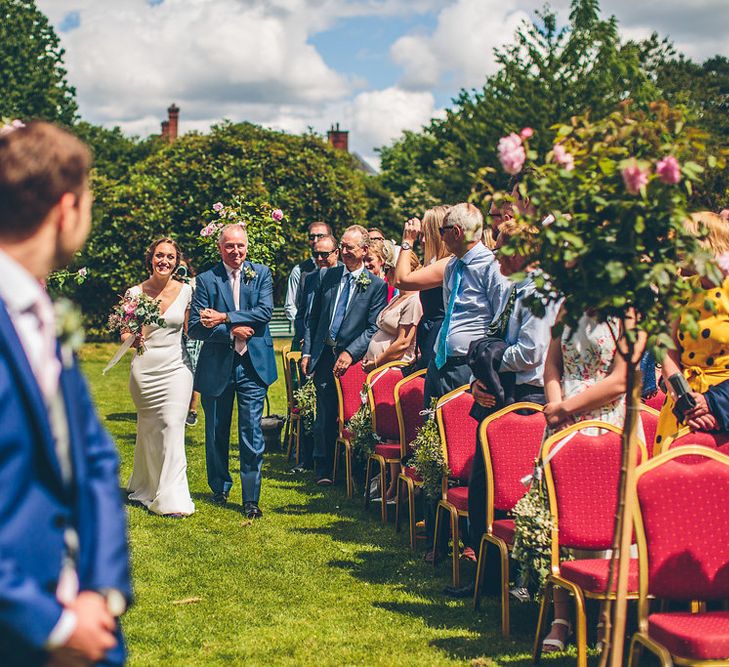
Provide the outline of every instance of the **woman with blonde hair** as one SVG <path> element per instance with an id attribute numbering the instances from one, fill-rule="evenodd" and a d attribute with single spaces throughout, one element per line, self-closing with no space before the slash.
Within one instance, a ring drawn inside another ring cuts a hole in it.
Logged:
<path id="1" fill-rule="evenodd" d="M 445 268 L 451 256 L 441 236 L 441 226 L 450 206 L 440 205 L 427 210 L 421 222 L 418 218 L 411 218 L 405 223 L 400 253 L 394 272 L 394 284 L 397 289 L 412 292 L 419 291 L 423 315 L 417 330 L 416 346 L 419 352 L 418 368 L 427 368 L 432 356 L 435 344 L 444 316 L 443 294 L 442 290 Z M 422 239 L 424 250 L 424 266 L 420 268 L 413 268 L 412 258 L 416 256 L 413 247 L 418 238 Z"/>
<path id="2" fill-rule="evenodd" d="M 706 278 L 690 277 L 700 289 L 689 299 L 672 328 L 675 349 L 668 351 L 663 363 L 662 372 L 668 391 L 667 397 L 660 415 L 655 444 L 657 449 L 667 437 L 675 435 L 682 425 L 688 425 L 692 430 L 709 431 L 717 430 L 721 424 L 715 399 L 719 385 L 729 380 L 729 279 L 727 268 L 722 266 L 723 274 L 721 282 L 717 284 Z M 684 222 L 686 230 L 702 238 L 700 244 L 717 258 L 729 251 L 729 224 L 718 215 L 709 211 L 694 214 Z M 676 397 L 675 387 L 681 382 L 681 376 L 687 382 L 691 397 L 688 402 L 695 405 L 683 411 L 679 420 L 674 412 Z M 694 316 L 698 310 L 698 336 L 694 338 L 680 326 L 688 320 L 689 315 Z M 692 275 L 693 269 L 689 266 L 682 271 L 686 275 Z"/>

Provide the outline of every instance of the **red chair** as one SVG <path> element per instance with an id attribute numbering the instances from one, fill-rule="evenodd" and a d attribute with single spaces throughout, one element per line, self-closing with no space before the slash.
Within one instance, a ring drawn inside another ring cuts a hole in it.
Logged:
<path id="1" fill-rule="evenodd" d="M 640 563 L 639 612 L 639 630 L 632 637 L 628 664 L 639 663 L 642 647 L 647 648 L 660 659 L 662 665 L 729 665 L 729 611 L 704 611 L 706 601 L 728 601 L 729 594 L 729 458 L 715 450 L 700 446 L 684 446 L 665 453 L 640 466 L 636 472 L 636 502 L 633 509 Z M 649 596 L 691 604 L 699 612 L 678 611 L 649 614 Z"/>
<path id="2" fill-rule="evenodd" d="M 480 543 L 474 593 L 474 608 L 478 610 L 480 602 L 480 591 L 486 566 L 487 543 L 492 543 L 500 550 L 502 635 L 507 637 L 510 631 L 509 596 L 509 552 L 513 545 L 514 519 L 494 519 L 495 511 L 510 512 L 528 490 L 522 480 L 532 472 L 541 446 L 545 424 L 542 405 L 529 402 L 521 402 L 505 407 L 486 418 L 479 427 L 479 440 L 485 465 L 486 507 L 486 530 Z M 527 410 L 532 411 L 527 414 L 518 414 Z"/>
<path id="3" fill-rule="evenodd" d="M 729 433 L 719 432 L 693 431 L 687 427 L 682 427 L 675 435 L 667 437 L 662 443 L 656 443 L 656 450 L 654 453 L 663 453 L 678 447 L 683 447 L 689 445 L 698 445 L 715 449 L 725 454 L 729 454 Z"/>
<path id="4" fill-rule="evenodd" d="M 401 452 L 401 460 L 405 460 L 412 452 L 411 444 L 416 437 L 418 431 L 425 421 L 425 417 L 423 413 L 424 399 L 424 391 L 426 368 L 402 379 L 395 387 L 395 404 L 399 428 Z M 415 550 L 416 546 L 415 487 L 422 485 L 422 481 L 413 466 L 404 465 L 398 478 L 395 521 L 396 532 L 400 530 L 401 492 L 404 488 L 407 496 L 409 519 L 409 533 L 411 550 Z"/>
<path id="5" fill-rule="evenodd" d="M 340 451 L 343 449 L 345 454 L 345 464 L 347 497 L 351 498 L 353 494 L 351 442 L 351 434 L 345 425 L 357 411 L 362 403 L 361 392 L 366 379 L 366 375 L 360 363 L 353 363 L 341 377 L 335 377 L 335 383 L 338 399 L 338 422 L 339 434 L 335 444 L 333 481 L 336 481 Z"/>
<path id="6" fill-rule="evenodd" d="M 646 446 L 649 453 L 655 453 L 654 447 L 660 412 L 657 410 L 644 403 L 640 407 L 640 415 L 644 433 Z"/>
<path id="7" fill-rule="evenodd" d="M 577 667 L 587 667 L 587 653 L 585 597 L 609 602 L 615 599 L 616 581 L 611 591 L 607 590 L 610 560 L 605 558 L 585 559 L 560 562 L 560 549 L 567 548 L 593 551 L 610 550 L 613 541 L 614 519 L 618 504 L 618 489 L 622 458 L 621 428 L 611 424 L 590 420 L 574 424 L 548 438 L 544 443 L 541 454 L 548 493 L 550 509 L 555 525 L 551 537 L 551 571 L 546 579 L 534 645 L 534 661 L 538 663 L 542 647 L 542 635 L 555 586 L 569 591 L 575 597 L 576 613 Z M 637 560 L 631 559 L 628 586 L 628 599 L 638 599 Z M 645 445 L 639 441 L 639 462 L 647 459 Z M 588 428 L 602 429 L 601 435 L 588 435 L 582 431 Z"/>
<path id="8" fill-rule="evenodd" d="M 443 478 L 442 497 L 436 508 L 433 553 L 437 554 L 440 516 L 443 510 L 450 514 L 451 534 L 453 543 L 452 558 L 452 582 L 454 587 L 458 587 L 460 579 L 459 560 L 459 517 L 468 517 L 468 483 L 476 445 L 478 421 L 468 415 L 474 403 L 471 393 L 467 393 L 470 385 L 464 385 L 440 398 L 436 406 L 435 416 L 438 423 L 445 459 L 450 472 L 449 478 Z M 436 556 L 432 561 L 436 564 Z"/>
<path id="9" fill-rule="evenodd" d="M 644 404 L 660 412 L 665 401 L 666 394 L 659 389 L 653 397 L 648 399 L 644 401 Z"/>
<path id="10" fill-rule="evenodd" d="M 403 378 L 401 368 L 407 364 L 401 361 L 394 361 L 386 364 L 370 372 L 366 381 L 368 388 L 368 398 L 371 414 L 373 432 L 378 436 L 380 443 L 375 446 L 375 450 L 368 458 L 366 467 L 364 497 L 365 509 L 368 509 L 370 501 L 370 484 L 372 464 L 378 463 L 380 471 L 381 507 L 381 519 L 384 524 L 387 520 L 387 509 L 386 490 L 387 468 L 390 463 L 399 463 L 401 454 L 398 422 L 395 403 L 395 387 Z"/>

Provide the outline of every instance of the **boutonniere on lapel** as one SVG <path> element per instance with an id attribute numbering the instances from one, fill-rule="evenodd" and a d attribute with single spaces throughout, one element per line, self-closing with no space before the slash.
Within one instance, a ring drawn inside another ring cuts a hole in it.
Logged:
<path id="1" fill-rule="evenodd" d="M 85 340 L 81 311 L 69 299 L 60 299 L 54 302 L 56 329 L 56 335 L 60 345 L 61 358 L 64 368 L 70 368 L 73 364 L 74 354 L 79 351 Z"/>
<path id="2" fill-rule="evenodd" d="M 242 273 L 246 283 L 250 282 L 256 277 L 257 273 L 249 264 L 243 267 Z"/>
<path id="3" fill-rule="evenodd" d="M 371 283 L 370 277 L 363 271 L 355 280 L 355 284 L 360 291 L 365 291 Z"/>

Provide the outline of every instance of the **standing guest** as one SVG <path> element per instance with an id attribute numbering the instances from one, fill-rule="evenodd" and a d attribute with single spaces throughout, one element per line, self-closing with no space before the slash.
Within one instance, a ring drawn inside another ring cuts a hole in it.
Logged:
<path id="1" fill-rule="evenodd" d="M 426 375 L 425 390 L 425 405 L 429 406 L 431 398 L 441 396 L 469 382 L 471 375 L 466 356 L 471 341 L 484 337 L 495 315 L 503 309 L 504 299 L 509 293 L 511 285 L 501 274 L 493 252 L 484 246 L 481 240 L 483 224 L 482 213 L 470 203 L 462 203 L 451 207 L 444 217 L 439 231 L 448 249 L 454 256 L 448 261 L 445 271 L 443 285 L 444 320 L 434 346 L 434 357 L 430 362 Z"/>
<path id="2" fill-rule="evenodd" d="M 719 427 L 718 415 L 720 403 L 716 401 L 722 392 L 717 388 L 729 378 L 729 279 L 725 273 L 722 284 L 714 284 L 707 278 L 700 279 L 699 291 L 693 295 L 680 314 L 679 322 L 672 324 L 673 336 L 676 349 L 668 351 L 663 361 L 662 372 L 668 388 L 668 395 L 660 414 L 655 445 L 659 447 L 666 437 L 675 435 L 683 423 L 694 430 L 711 431 Z M 697 236 L 708 234 L 700 243 L 717 257 L 729 251 L 729 224 L 714 213 L 704 212 L 693 214 L 685 223 L 686 229 Z M 683 375 L 690 389 L 690 394 L 696 404 L 694 408 L 685 412 L 680 424 L 673 410 L 675 406 L 675 392 L 670 378 L 677 374 Z M 680 330 L 680 324 L 697 317 L 699 335 L 695 339 L 686 331 Z M 694 271 L 688 265 L 681 272 L 697 283 L 699 278 L 690 274 Z"/>
<path id="3" fill-rule="evenodd" d="M 418 218 L 409 219 L 405 224 L 401 249 L 396 265 L 394 280 L 395 287 L 402 290 L 419 292 L 423 315 L 417 329 L 416 344 L 418 355 L 417 369 L 427 368 L 432 358 L 436 340 L 444 315 L 443 292 L 443 279 L 446 266 L 452 255 L 443 241 L 439 231 L 444 218 L 450 206 L 437 206 L 424 212 L 422 223 Z M 412 262 L 411 258 L 415 256 L 414 245 L 419 238 L 423 240 L 424 252 L 424 266 L 414 271 L 411 270 Z"/>
<path id="4" fill-rule="evenodd" d="M 101 662 L 105 665 L 123 665 L 126 656 L 117 617 L 123 613 L 131 592 L 125 514 L 120 502 L 117 453 L 114 443 L 100 424 L 69 340 L 57 340 L 54 308 L 42 285 L 51 272 L 64 267 L 83 246 L 91 226 L 91 196 L 88 177 L 91 160 L 87 147 L 67 132 L 44 122 L 0 130 L 0 325 L 0 404 L 3 408 L 0 435 L 0 629 L 0 663 L 6 667 L 38 667 L 49 664 L 84 665 Z"/>
<path id="5" fill-rule="evenodd" d="M 377 228 L 369 228 L 367 231 L 370 243 L 372 244 L 377 243 L 381 243 L 385 240 L 383 232 Z"/>
<path id="6" fill-rule="evenodd" d="M 316 263 L 312 256 L 294 266 L 288 280 L 284 308 L 287 319 L 294 325 L 294 332 L 291 349 L 295 351 L 300 350 L 303 337 L 303 329 L 297 329 L 297 308 L 299 287 L 304 276 L 317 270 Z M 328 224 L 322 221 L 311 222 L 308 228 L 308 240 L 309 246 L 312 251 L 317 241 L 327 235 L 332 235 L 332 229 Z M 299 318 L 299 323 L 303 322 Z"/>
<path id="7" fill-rule="evenodd" d="M 228 458 L 233 401 L 237 397 L 240 470 L 244 515 L 253 520 L 262 516 L 259 504 L 264 443 L 261 426 L 264 403 L 268 388 L 277 378 L 273 344 L 268 325 L 273 312 L 273 290 L 271 272 L 268 267 L 247 261 L 248 237 L 244 226 L 232 223 L 221 230 L 218 243 L 222 262 L 198 276 L 190 317 L 189 330 L 191 338 L 204 340 L 195 377 L 195 388 L 200 391 L 205 414 L 206 460 L 208 483 L 213 493 L 212 502 L 225 506 L 232 483 L 228 463 Z"/>
<path id="8" fill-rule="evenodd" d="M 185 419 L 193 386 L 193 376 L 182 339 L 183 331 L 186 327 L 192 295 L 192 287 L 172 279 L 180 261 L 181 253 L 177 243 L 169 238 L 162 238 L 149 245 L 145 260 L 150 278 L 126 292 L 131 296 L 144 294 L 160 302 L 160 312 L 165 326 L 144 326 L 142 336 L 137 336 L 133 346 L 144 345 L 145 354 L 134 356 L 131 363 L 129 387 L 137 412 L 137 428 L 133 471 L 127 486 L 130 500 L 142 503 L 150 512 L 174 518 L 194 514 L 195 508 L 190 495 L 186 473 L 187 465 L 185 453 Z M 125 332 L 121 337 L 123 341 L 136 334 Z"/>
<path id="9" fill-rule="evenodd" d="M 330 269 L 321 279 L 319 287 L 314 297 L 305 332 L 301 368 L 304 375 L 313 374 L 317 396 L 317 416 L 314 428 L 314 460 L 317 484 L 330 485 L 337 429 L 337 398 L 334 377 L 342 375 L 352 364 L 362 359 L 377 328 L 377 318 L 386 304 L 386 284 L 382 279 L 373 275 L 364 267 L 363 260 L 367 252 L 369 241 L 366 229 L 359 225 L 352 225 L 345 231 L 340 244 L 341 258 L 344 266 Z"/>
<path id="10" fill-rule="evenodd" d="M 297 304 L 297 326 L 303 332 L 305 328 L 305 321 L 309 314 L 314 296 L 319 286 L 322 277 L 328 270 L 341 265 L 338 261 L 339 253 L 337 241 L 333 235 L 327 235 L 316 241 L 312 255 L 318 270 L 308 274 L 303 279 L 299 289 L 299 298 Z M 313 437 L 308 433 L 302 430 L 299 437 L 299 459 L 290 472 L 298 473 L 313 469 Z"/>
<path id="11" fill-rule="evenodd" d="M 196 369 L 200 351 L 202 347 L 202 341 L 189 338 L 186 329 L 183 333 L 183 341 L 187 352 L 191 370 L 194 376 Z M 189 284 L 194 294 L 196 283 L 196 273 L 188 260 L 183 256 L 174 277 L 184 283 Z M 193 390 L 188 408 L 188 412 L 185 423 L 189 426 L 196 426 L 198 422 L 198 408 L 200 396 L 199 392 Z"/>

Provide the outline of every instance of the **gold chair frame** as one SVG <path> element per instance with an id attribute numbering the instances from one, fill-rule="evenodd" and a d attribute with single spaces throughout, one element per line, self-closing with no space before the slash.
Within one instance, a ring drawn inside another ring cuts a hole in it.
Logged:
<path id="1" fill-rule="evenodd" d="M 287 402 L 287 414 L 285 434 L 284 438 L 287 443 L 286 455 L 289 460 L 295 441 L 295 459 L 298 463 L 300 451 L 300 440 L 302 420 L 300 414 L 294 411 L 295 403 L 292 372 L 291 367 L 292 362 L 298 364 L 301 358 L 301 351 L 296 351 L 292 352 L 289 346 L 283 348 L 281 352 L 285 383 Z"/>

